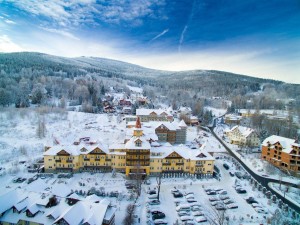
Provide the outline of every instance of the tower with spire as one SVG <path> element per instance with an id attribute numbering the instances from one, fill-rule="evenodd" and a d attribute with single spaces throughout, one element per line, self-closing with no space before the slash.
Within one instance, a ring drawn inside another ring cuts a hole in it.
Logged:
<path id="1" fill-rule="evenodd" d="M 138 137 L 144 136 L 143 135 L 143 131 L 141 126 L 140 117 L 137 117 L 137 118 L 134 130 L 133 131 L 133 136 Z"/>

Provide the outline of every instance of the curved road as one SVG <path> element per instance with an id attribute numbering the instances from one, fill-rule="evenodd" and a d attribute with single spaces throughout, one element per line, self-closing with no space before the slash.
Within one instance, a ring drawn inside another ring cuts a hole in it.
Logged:
<path id="1" fill-rule="evenodd" d="M 300 207 L 294 203 L 285 198 L 281 195 L 276 192 L 271 188 L 268 185 L 269 182 L 278 183 L 280 183 L 280 181 L 272 178 L 269 178 L 263 177 L 257 174 L 250 169 L 240 158 L 236 156 L 228 146 L 217 136 L 213 130 L 215 126 L 215 121 L 217 120 L 214 120 L 214 124 L 213 127 L 210 127 L 208 128 L 212 131 L 211 132 L 220 143 L 221 143 L 231 156 L 235 158 L 251 176 L 256 180 L 264 187 L 274 195 L 276 195 L 276 197 L 280 199 L 286 204 L 297 212 L 300 213 Z M 285 184 L 293 187 L 297 187 L 297 185 L 295 184 L 283 181 L 281 181 L 281 184 Z"/>

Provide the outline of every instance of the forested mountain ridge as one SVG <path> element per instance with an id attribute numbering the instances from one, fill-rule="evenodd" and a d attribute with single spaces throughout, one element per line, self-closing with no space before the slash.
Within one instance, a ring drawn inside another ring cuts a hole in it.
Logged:
<path id="1" fill-rule="evenodd" d="M 277 99 L 288 98 L 293 98 L 297 99 L 300 94 L 300 85 L 296 84 L 290 84 L 279 81 L 258 78 L 220 71 L 208 70 L 196 70 L 175 72 L 150 69 L 132 64 L 114 60 L 92 57 L 87 57 L 67 58 L 32 52 L 22 52 L 18 53 L 0 53 L 0 89 L 8 95 L 11 103 L 15 102 L 17 98 L 17 93 L 24 89 L 26 93 L 31 93 L 36 88 L 37 84 L 44 85 L 47 91 L 53 95 L 59 97 L 63 97 L 73 100 L 76 94 L 75 88 L 87 88 L 90 94 L 96 95 L 100 90 L 109 86 L 113 86 L 117 83 L 125 89 L 128 82 L 134 85 L 143 86 L 145 93 L 152 99 L 158 96 L 164 96 L 167 104 L 186 105 L 195 106 L 196 102 L 200 101 L 203 106 L 205 98 L 210 98 L 216 96 L 220 96 L 233 102 L 236 108 L 246 108 L 248 99 L 253 99 L 254 106 L 258 108 L 278 108 L 283 107 L 278 104 Z M 97 80 L 98 84 L 91 84 L 90 79 Z M 98 92 L 94 93 L 90 86 L 95 86 Z M 58 88 L 58 83 L 65 86 Z M 84 83 L 78 80 L 86 80 Z M 260 98 L 256 97 L 259 92 Z"/>

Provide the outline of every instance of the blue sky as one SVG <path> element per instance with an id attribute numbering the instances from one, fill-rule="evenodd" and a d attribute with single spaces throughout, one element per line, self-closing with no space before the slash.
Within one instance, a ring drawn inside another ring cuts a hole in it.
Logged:
<path id="1" fill-rule="evenodd" d="M 81 56 L 95 56 L 116 59 L 137 64 L 151 68 L 171 70 L 210 69 L 221 70 L 255 76 L 275 79 L 293 83 L 300 83 L 300 0 L 200 0 L 112 0 L 108 1 L 100 0 L 0 0 L 0 52 L 29 51 L 43 52 L 56 55 L 72 57 Z"/>

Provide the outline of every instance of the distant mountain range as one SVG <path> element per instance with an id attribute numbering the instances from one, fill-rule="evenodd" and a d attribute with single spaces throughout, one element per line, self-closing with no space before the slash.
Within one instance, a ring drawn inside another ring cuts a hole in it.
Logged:
<path id="1" fill-rule="evenodd" d="M 52 76 L 61 76 L 73 78 L 77 76 L 81 76 L 89 74 L 96 74 L 105 77 L 112 77 L 133 80 L 142 85 L 146 84 L 154 86 L 159 86 L 171 89 L 200 91 L 204 94 L 213 95 L 226 96 L 234 94 L 234 90 L 240 90 L 239 93 L 255 92 L 259 90 L 267 84 L 274 86 L 279 90 L 286 92 L 287 96 L 295 97 L 300 95 L 300 85 L 294 84 L 288 84 L 281 81 L 270 80 L 220 71 L 208 70 L 196 70 L 175 72 L 169 71 L 155 70 L 124 62 L 109 59 L 92 57 L 85 57 L 69 58 L 49 55 L 41 53 L 29 52 L 22 52 L 18 53 L 0 53 L 0 67 L 1 75 L 20 76 L 31 72 L 36 75 L 42 74 Z"/>

